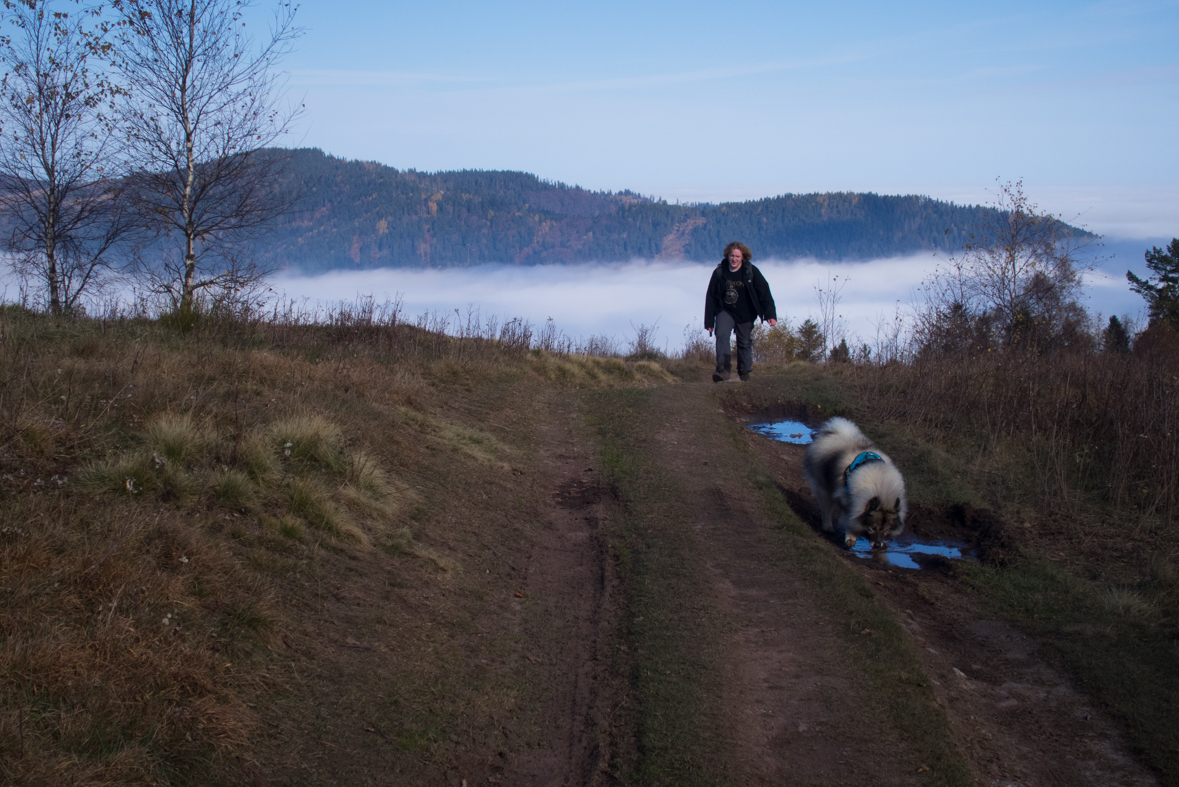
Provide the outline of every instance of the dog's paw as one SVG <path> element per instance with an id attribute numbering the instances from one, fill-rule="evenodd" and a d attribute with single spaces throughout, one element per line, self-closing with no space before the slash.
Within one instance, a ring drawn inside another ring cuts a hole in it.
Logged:
<path id="1" fill-rule="evenodd" d="M 850 534 L 845 534 L 845 546 L 849 549 L 853 549 L 857 541 L 857 536 Z"/>

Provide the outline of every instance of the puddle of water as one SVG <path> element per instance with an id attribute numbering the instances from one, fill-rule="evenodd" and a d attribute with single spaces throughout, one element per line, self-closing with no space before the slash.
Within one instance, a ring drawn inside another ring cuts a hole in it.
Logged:
<path id="1" fill-rule="evenodd" d="M 748 428 L 771 439 L 798 445 L 805 445 L 812 442 L 814 430 L 799 421 L 779 421 L 770 423 L 751 424 Z"/>
<path id="2" fill-rule="evenodd" d="M 885 549 L 873 551 L 867 538 L 859 538 L 851 552 L 858 557 L 879 560 L 895 566 L 913 569 L 922 568 L 911 556 L 915 554 L 936 555 L 951 559 L 975 559 L 965 542 L 950 540 L 937 540 L 925 542 L 908 539 L 903 535 L 899 538 L 888 542 Z"/>

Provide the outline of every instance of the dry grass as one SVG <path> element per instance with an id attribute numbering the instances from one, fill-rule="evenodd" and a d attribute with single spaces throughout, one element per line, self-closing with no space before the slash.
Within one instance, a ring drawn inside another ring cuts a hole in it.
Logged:
<path id="1" fill-rule="evenodd" d="M 1021 477 L 1031 483 L 1013 489 L 1025 496 L 1050 503 L 1053 509 L 1075 515 L 1096 505 L 1104 512 L 1141 525 L 1150 522 L 1173 526 L 1179 506 L 1179 355 L 1145 356 L 1082 353 L 1036 356 L 1008 353 L 966 358 L 942 358 L 876 367 L 844 367 L 841 381 L 854 387 L 869 418 L 921 426 L 939 434 L 956 451 L 1002 467 L 1007 478 Z"/>
<path id="2" fill-rule="evenodd" d="M 16 307 L 0 307 L 0 655 L 5 687 L 0 712 L 0 782 L 27 784 L 223 783 L 257 732 L 256 699 L 280 688 L 267 676 L 272 646 L 292 624 L 288 577 L 314 571 L 323 551 L 368 550 L 450 575 L 460 564 L 419 521 L 421 473 L 443 471 L 456 453 L 497 473 L 517 460 L 513 450 L 483 428 L 443 411 L 439 390 L 511 380 L 534 385 L 634 385 L 666 378 L 659 364 L 530 350 L 518 323 L 496 328 L 495 338 L 475 331 L 449 337 L 360 308 L 316 326 L 296 315 L 201 317 L 186 335 L 137 315 L 113 315 L 104 320 L 57 320 Z"/>
<path id="3" fill-rule="evenodd" d="M 1179 626 L 1170 576 L 1179 574 L 1179 557 L 1171 547 L 1179 535 L 1179 443 L 1173 436 L 1179 413 L 1179 368 L 1175 357 L 1077 353 L 1038 357 L 986 354 L 975 358 L 943 358 L 876 366 L 839 364 L 784 370 L 799 401 L 817 403 L 870 425 L 873 434 L 905 468 L 911 497 L 934 507 L 965 501 L 997 510 L 1010 525 L 1023 555 L 1060 565 L 1082 582 L 1105 581 L 1132 589 L 1153 607 L 1164 632 Z"/>
<path id="4" fill-rule="evenodd" d="M 232 668 L 239 659 L 247 657 L 254 643 L 226 614 L 230 607 L 252 608 L 265 615 L 269 593 L 244 572 L 223 546 L 188 528 L 170 511 L 151 511 L 132 500 L 99 506 L 88 505 L 77 495 L 63 493 L 50 499 L 34 497 L 6 501 L 1 521 L 5 609 L 0 660 L 5 666 L 5 702 L 0 718 L 0 744 L 5 752 L 3 771 L 11 783 L 131 783 L 155 781 L 184 759 L 217 758 L 246 743 L 256 719 L 244 701 L 261 686 L 258 679 Z M 204 589 L 200 599 L 192 591 L 198 576 Z"/>
<path id="5" fill-rule="evenodd" d="M 664 366 L 652 360 L 627 361 L 620 358 L 608 358 L 586 355 L 555 354 L 543 351 L 537 351 L 530 354 L 528 359 L 531 370 L 548 381 L 574 388 L 642 387 L 673 382 L 674 378 L 669 374 Z"/>

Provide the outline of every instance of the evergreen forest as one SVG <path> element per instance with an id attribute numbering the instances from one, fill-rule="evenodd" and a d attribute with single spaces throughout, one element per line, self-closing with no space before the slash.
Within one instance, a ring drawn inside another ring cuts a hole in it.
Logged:
<path id="1" fill-rule="evenodd" d="M 469 170 L 428 173 L 333 157 L 317 149 L 271 150 L 268 155 L 288 157 L 281 187 L 301 194 L 296 210 L 256 243 L 253 255 L 265 266 L 312 273 L 330 270 L 412 266 L 448 267 L 495 263 L 521 265 L 627 261 L 633 259 L 681 259 L 701 262 L 718 260 L 725 243 L 737 239 L 749 244 L 758 260 L 808 258 L 830 261 L 853 261 L 929 251 L 955 252 L 967 242 L 972 232 L 994 220 L 992 208 L 958 205 L 921 196 L 885 196 L 872 193 L 789 194 L 752 201 L 717 204 L 674 204 L 628 191 L 596 192 L 520 172 Z"/>

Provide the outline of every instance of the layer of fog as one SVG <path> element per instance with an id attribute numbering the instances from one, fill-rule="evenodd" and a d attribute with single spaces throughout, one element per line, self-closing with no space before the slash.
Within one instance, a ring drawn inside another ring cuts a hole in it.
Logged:
<path id="1" fill-rule="evenodd" d="M 490 318 L 502 325 L 507 319 L 522 318 L 540 329 L 550 318 L 556 330 L 577 343 L 595 337 L 610 337 L 625 351 L 641 327 L 655 328 L 655 344 L 666 352 L 681 349 L 687 336 L 706 337 L 703 327 L 704 292 L 713 266 L 699 263 L 636 261 L 625 264 L 550 265 L 525 267 L 492 265 L 452 269 L 394 268 L 303 276 L 280 272 L 269 279 L 270 299 L 291 301 L 303 311 L 325 315 L 340 304 L 366 298 L 400 304 L 401 318 L 412 323 L 423 315 L 451 319 L 452 329 L 474 317 L 484 326 Z M 890 334 L 898 317 L 906 321 L 923 302 L 921 287 L 942 260 L 925 254 L 855 263 L 758 261 L 771 286 L 780 318 L 796 326 L 809 317 L 821 321 L 817 290 L 834 288 L 839 295 L 836 315 L 850 343 L 875 345 L 878 336 Z M 1143 250 L 1151 245 L 1166 246 L 1165 239 L 1142 241 L 1106 242 L 1084 277 L 1083 303 L 1093 316 L 1126 315 L 1139 324 L 1144 322 L 1144 301 L 1128 289 L 1125 274 L 1127 267 L 1142 276 L 1150 275 L 1143 262 Z M 40 300 L 36 282 L 21 282 L 7 265 L 0 265 L 0 302 L 19 302 L 30 294 L 34 304 Z M 134 282 L 125 280 L 89 298 L 86 309 L 101 313 L 113 301 L 132 302 L 136 296 Z"/>
<path id="2" fill-rule="evenodd" d="M 681 348 L 687 336 L 707 337 L 703 327 L 704 293 L 713 265 L 636 261 L 625 264 L 558 265 L 526 267 L 493 265 L 451 269 L 403 268 L 333 273 L 311 276 L 279 274 L 270 281 L 275 296 L 325 310 L 340 302 L 352 302 L 363 297 L 399 303 L 404 320 L 412 320 L 421 315 L 448 316 L 461 322 L 522 318 L 539 327 L 551 319 L 557 330 L 576 341 L 598 336 L 612 337 L 625 349 L 642 327 L 656 328 L 656 345 L 671 352 Z M 940 262 L 935 256 L 926 254 L 853 263 L 759 261 L 758 265 L 772 288 L 779 318 L 795 326 L 809 317 L 820 322 L 819 289 L 836 292 L 838 300 L 836 315 L 851 342 L 875 345 L 877 338 L 888 334 L 898 317 L 904 319 L 923 302 L 920 288 Z M 1108 263 L 1085 275 L 1085 304 L 1092 314 L 1138 314 L 1143 301 L 1127 289 L 1122 263 Z"/>

